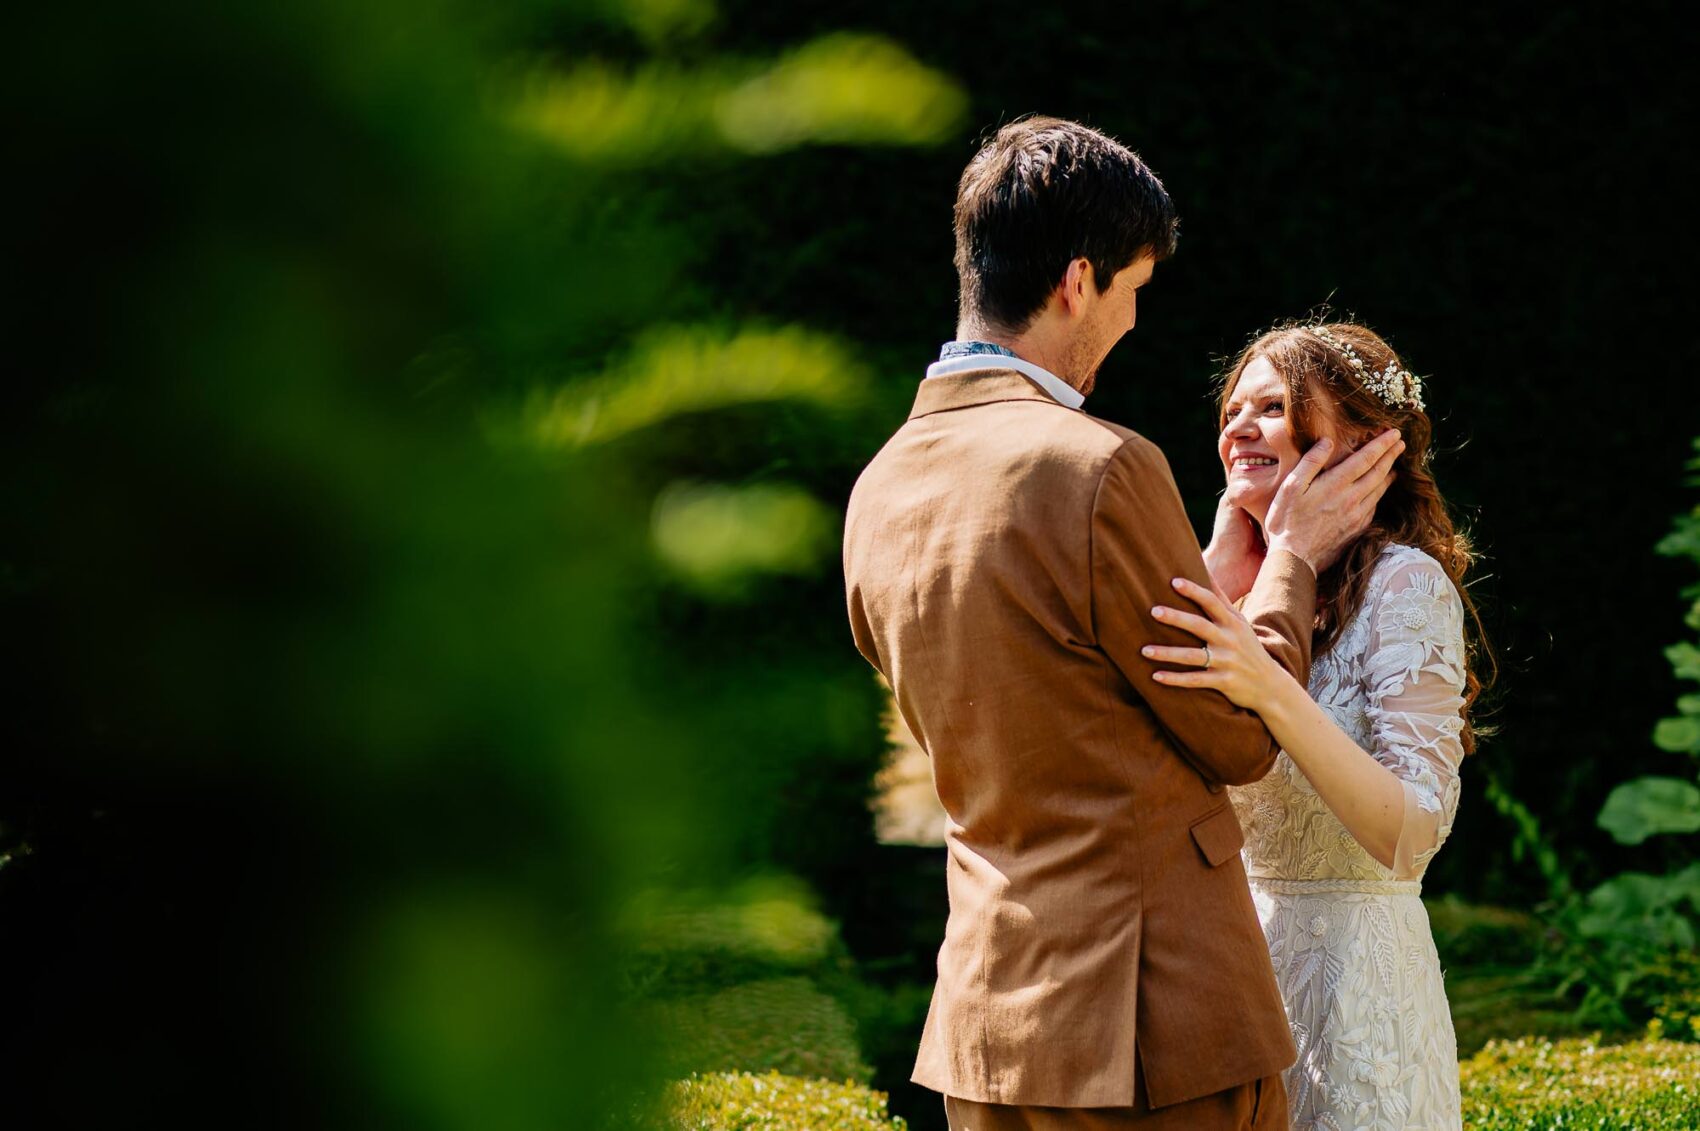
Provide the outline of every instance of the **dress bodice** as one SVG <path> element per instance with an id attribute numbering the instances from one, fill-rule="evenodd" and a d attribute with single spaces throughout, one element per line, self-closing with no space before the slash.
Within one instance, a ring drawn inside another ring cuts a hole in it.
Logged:
<path id="1" fill-rule="evenodd" d="M 1245 832 L 1244 860 L 1250 877 L 1289 880 L 1347 879 L 1369 882 L 1418 879 L 1449 832 L 1458 805 L 1466 663 L 1462 601 L 1440 564 L 1421 550 L 1398 544 L 1388 546 L 1376 562 L 1362 604 L 1326 653 L 1313 659 L 1309 693 L 1343 731 L 1398 777 L 1406 789 L 1406 821 L 1394 870 L 1380 864 L 1348 833 L 1288 754 L 1281 751 L 1271 772 L 1260 781 L 1229 791 Z"/>

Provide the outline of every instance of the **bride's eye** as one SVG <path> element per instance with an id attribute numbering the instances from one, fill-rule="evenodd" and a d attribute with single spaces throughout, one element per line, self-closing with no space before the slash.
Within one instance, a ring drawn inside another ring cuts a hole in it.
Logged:
<path id="1" fill-rule="evenodd" d="M 1280 400 L 1272 400 L 1266 405 L 1265 410 L 1266 413 L 1278 415 L 1284 414 L 1284 402 Z"/>

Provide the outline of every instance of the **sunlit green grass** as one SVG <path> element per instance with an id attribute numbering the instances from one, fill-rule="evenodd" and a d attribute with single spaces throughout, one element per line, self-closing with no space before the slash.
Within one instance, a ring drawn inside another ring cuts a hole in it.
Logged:
<path id="1" fill-rule="evenodd" d="M 1700 1125 L 1700 1045 L 1649 1039 L 1611 1046 L 1589 1038 L 1554 1041 L 1543 1038 L 1493 1042 L 1461 1065 L 1464 1123 L 1471 1131 L 1550 1131 L 1561 1127 L 1594 1131 L 1690 1131 Z"/>

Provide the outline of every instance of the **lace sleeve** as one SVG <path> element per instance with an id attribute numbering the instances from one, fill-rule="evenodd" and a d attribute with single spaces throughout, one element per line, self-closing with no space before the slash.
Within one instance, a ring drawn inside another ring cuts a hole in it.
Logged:
<path id="1" fill-rule="evenodd" d="M 1394 874 L 1402 880 L 1417 877 L 1450 833 L 1459 800 L 1466 660 L 1462 603 L 1449 578 L 1434 560 L 1413 550 L 1393 560 L 1370 610 L 1371 630 L 1364 667 L 1373 755 L 1402 781 L 1405 793 L 1405 815 L 1394 857 Z"/>

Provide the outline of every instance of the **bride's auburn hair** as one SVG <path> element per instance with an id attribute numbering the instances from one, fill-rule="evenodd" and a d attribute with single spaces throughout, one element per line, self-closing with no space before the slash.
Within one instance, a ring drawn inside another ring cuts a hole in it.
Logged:
<path id="1" fill-rule="evenodd" d="M 1467 534 L 1458 528 L 1430 470 L 1432 422 L 1418 403 L 1391 404 L 1365 386 L 1363 376 L 1407 368 L 1388 343 L 1368 327 L 1347 322 L 1289 324 L 1263 333 L 1240 353 L 1223 378 L 1218 401 L 1218 427 L 1225 425 L 1228 402 L 1245 368 L 1259 358 L 1267 359 L 1286 387 L 1285 411 L 1294 440 L 1302 451 L 1316 441 L 1318 417 L 1330 418 L 1342 439 L 1363 442 L 1389 428 L 1398 428 L 1406 446 L 1394 465 L 1395 479 L 1378 504 L 1371 526 L 1318 579 L 1317 614 L 1313 639 L 1313 653 L 1320 655 L 1335 643 L 1340 631 L 1361 608 L 1376 561 L 1386 546 L 1395 542 L 1419 548 L 1437 561 L 1455 586 L 1468 616 L 1463 748 L 1473 753 L 1476 734 L 1470 714 L 1485 685 L 1492 683 L 1497 668 L 1477 610 L 1464 581 L 1477 558 Z M 1324 334 L 1347 347 L 1363 364 L 1355 368 L 1345 352 L 1323 339 Z"/>

